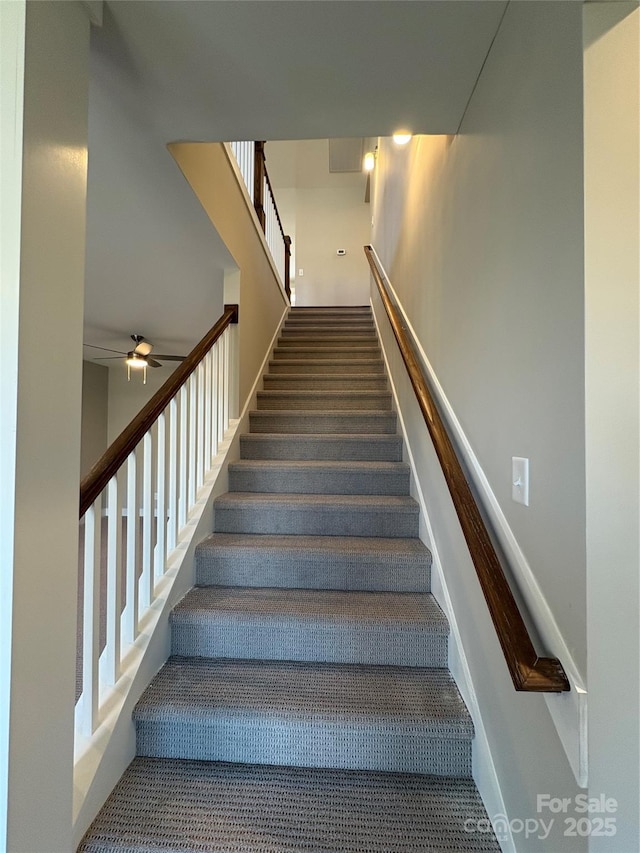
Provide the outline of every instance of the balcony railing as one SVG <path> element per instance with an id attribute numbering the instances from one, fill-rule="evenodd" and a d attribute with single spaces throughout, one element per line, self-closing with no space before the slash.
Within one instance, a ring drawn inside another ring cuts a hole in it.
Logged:
<path id="1" fill-rule="evenodd" d="M 266 165 L 264 141 L 238 141 L 230 143 L 243 179 L 251 198 L 268 246 L 284 287 L 287 297 L 291 298 L 290 274 L 291 238 L 285 234 Z"/>
<path id="2" fill-rule="evenodd" d="M 238 305 L 228 305 L 218 321 L 96 463 L 80 485 L 80 577 L 76 723 L 78 735 L 90 739 L 102 719 L 104 706 L 121 675 L 123 659 L 141 634 L 141 625 L 155 602 L 171 558 L 180 544 L 181 532 L 185 527 L 229 425 L 230 401 L 237 361 L 231 334 L 238 317 Z"/>

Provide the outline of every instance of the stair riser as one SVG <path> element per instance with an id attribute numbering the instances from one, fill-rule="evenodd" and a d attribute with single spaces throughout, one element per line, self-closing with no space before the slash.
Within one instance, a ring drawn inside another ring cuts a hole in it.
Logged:
<path id="1" fill-rule="evenodd" d="M 347 340 L 364 337 L 371 339 L 375 337 L 375 332 L 372 326 L 318 326 L 306 325 L 300 328 L 293 326 L 285 325 L 281 331 L 282 337 L 302 337 L 309 338 L 322 337 L 343 338 Z"/>
<path id="2" fill-rule="evenodd" d="M 447 636 L 416 630 L 394 630 L 392 626 L 348 627 L 325 622 L 310 623 L 292 619 L 285 622 L 243 623 L 239 620 L 223 619 L 218 613 L 209 618 L 201 614 L 199 618 L 181 616 L 171 620 L 172 654 L 177 655 L 216 658 L 262 659 L 277 660 L 445 668 L 447 664 Z"/>
<path id="3" fill-rule="evenodd" d="M 240 436 L 241 459 L 269 460 L 368 461 L 385 461 L 398 462 L 402 461 L 402 441 L 400 436 L 369 435 L 361 438 L 355 437 L 351 438 L 331 436 L 298 436 L 294 439 L 288 436 L 254 435 Z"/>
<path id="4" fill-rule="evenodd" d="M 391 394 L 371 392 L 363 394 L 353 392 L 345 394 L 317 393 L 307 393 L 303 392 L 288 394 L 275 391 L 257 393 L 257 409 L 262 410 L 309 411 L 331 411 L 342 410 L 347 411 L 360 410 L 371 411 L 378 410 L 391 411 Z"/>
<path id="5" fill-rule="evenodd" d="M 341 333 L 355 330 L 358 333 L 375 334 L 375 327 L 372 321 L 354 321 L 342 322 L 334 320 L 325 321 L 316 319 L 312 321 L 289 320 L 285 322 L 282 328 L 284 331 L 298 333 L 313 331 L 318 330 L 324 332 Z"/>
<path id="6" fill-rule="evenodd" d="M 374 373 L 384 375 L 384 365 L 382 361 L 357 359 L 347 360 L 314 360 L 309 358 L 297 360 L 274 360 L 269 363 L 270 375 L 275 378 L 274 374 L 278 375 L 287 374 L 333 374 L 337 375 L 348 374 L 370 374 Z"/>
<path id="7" fill-rule="evenodd" d="M 365 374 L 358 376 L 346 374 L 344 378 L 337 376 L 318 376 L 314 378 L 310 376 L 276 376 L 264 375 L 264 390 L 299 390 L 338 391 L 351 390 L 355 391 L 368 390 L 386 391 L 388 387 L 387 381 L 384 375 L 372 376 Z"/>
<path id="8" fill-rule="evenodd" d="M 381 414 L 373 413 L 369 414 L 365 413 L 353 414 L 348 412 L 333 414 L 320 413 L 310 416 L 303 413 L 279 413 L 275 411 L 260 411 L 250 413 L 250 430 L 255 433 L 278 433 L 329 434 L 333 433 L 356 434 L 396 434 L 396 413 L 390 412 Z"/>
<path id="9" fill-rule="evenodd" d="M 324 506 L 306 508 L 270 506 L 231 508 L 215 505 L 215 528 L 216 532 L 241 533 L 314 535 L 384 537 L 418 537 L 418 512 L 398 511 L 392 508 L 386 509 L 359 508 L 351 511 Z"/>
<path id="10" fill-rule="evenodd" d="M 278 346 L 273 351 L 274 360 L 284 359 L 288 361 L 293 360 L 297 361 L 304 360 L 319 361 L 343 361 L 353 359 L 358 361 L 381 360 L 381 349 L 376 346 L 351 346 L 339 347 L 335 346 L 327 347 L 303 346 L 290 341 L 290 345 Z"/>
<path id="11" fill-rule="evenodd" d="M 351 306 L 303 307 L 296 306 L 291 308 L 287 316 L 289 318 L 305 318 L 317 316 L 324 317 L 372 317 L 372 312 L 370 306 Z"/>
<path id="12" fill-rule="evenodd" d="M 318 494 L 409 495 L 409 469 L 388 472 L 370 471 L 372 472 L 295 470 L 284 467 L 280 470 L 248 470 L 230 466 L 229 471 L 229 490 L 238 492 L 273 493 Z"/>
<path id="13" fill-rule="evenodd" d="M 430 592 L 430 567 L 426 563 L 419 565 L 410 562 L 371 557 L 355 560 L 348 555 L 341 556 L 311 555 L 302 554 L 298 558 L 284 559 L 281 554 L 253 549 L 251 553 L 244 552 L 240 554 L 220 548 L 215 550 L 207 549 L 196 550 L 195 568 L 197 584 L 201 586 L 218 585 L 310 589 L 338 589 L 358 591 Z"/>
<path id="14" fill-rule="evenodd" d="M 309 347 L 326 349 L 330 349 L 368 347 L 379 347 L 377 336 L 361 334 L 357 335 L 353 334 L 340 336 L 338 335 L 312 335 L 308 334 L 300 335 L 287 335 L 283 334 L 278 338 L 277 347 L 293 347 L 304 348 Z"/>
<path id="15" fill-rule="evenodd" d="M 367 726 L 365 730 L 321 721 L 310 723 L 269 718 L 258 720 L 222 716 L 206 724 L 199 720 L 192 723 L 137 721 L 137 755 L 143 756 L 292 766 L 415 773 L 449 776 L 471 776 L 471 742 L 467 740 L 428 738 L 413 730 L 396 731 L 384 726 Z"/>

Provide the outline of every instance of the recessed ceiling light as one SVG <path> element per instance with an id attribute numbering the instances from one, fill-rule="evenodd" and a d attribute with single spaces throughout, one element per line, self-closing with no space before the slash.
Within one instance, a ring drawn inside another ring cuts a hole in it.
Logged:
<path id="1" fill-rule="evenodd" d="M 412 139 L 412 134 L 404 130 L 393 133 L 393 141 L 398 145 L 405 145 Z"/>

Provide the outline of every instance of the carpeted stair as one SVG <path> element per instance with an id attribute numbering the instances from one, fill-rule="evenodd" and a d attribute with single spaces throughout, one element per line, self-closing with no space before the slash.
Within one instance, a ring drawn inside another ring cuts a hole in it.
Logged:
<path id="1" fill-rule="evenodd" d="M 430 594 L 430 554 L 418 537 L 419 508 L 409 493 L 409 480 L 370 308 L 290 310 L 250 421 L 250 433 L 241 437 L 241 460 L 229 466 L 229 492 L 215 500 L 215 532 L 196 549 L 196 585 L 171 614 L 172 655 L 134 709 L 138 753 L 82 842 L 81 853 L 207 851 L 218 853 L 405 853 L 421 851 L 498 851 L 493 834 L 464 830 L 486 815 L 471 777 L 472 722 L 447 668 L 448 622 Z"/>

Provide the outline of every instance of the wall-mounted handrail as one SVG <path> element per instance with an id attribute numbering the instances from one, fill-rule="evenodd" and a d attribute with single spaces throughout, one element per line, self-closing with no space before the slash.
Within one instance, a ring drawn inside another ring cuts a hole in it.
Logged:
<path id="1" fill-rule="evenodd" d="M 82 517 L 113 476 L 124 463 L 129 455 L 149 430 L 160 414 L 177 394 L 229 325 L 238 322 L 238 305 L 225 305 L 224 312 L 215 324 L 171 375 L 163 385 L 105 452 L 90 470 L 81 482 L 79 516 Z"/>
<path id="2" fill-rule="evenodd" d="M 387 290 L 383 275 L 371 246 L 365 246 L 365 253 L 402 356 L 420 408 L 444 474 L 469 550 L 515 689 L 521 691 L 548 692 L 562 692 L 571 689 L 560 661 L 553 657 L 538 657 L 477 504 L 465 476 L 463 469 L 432 396 L 424 373 L 399 314 Z"/>

